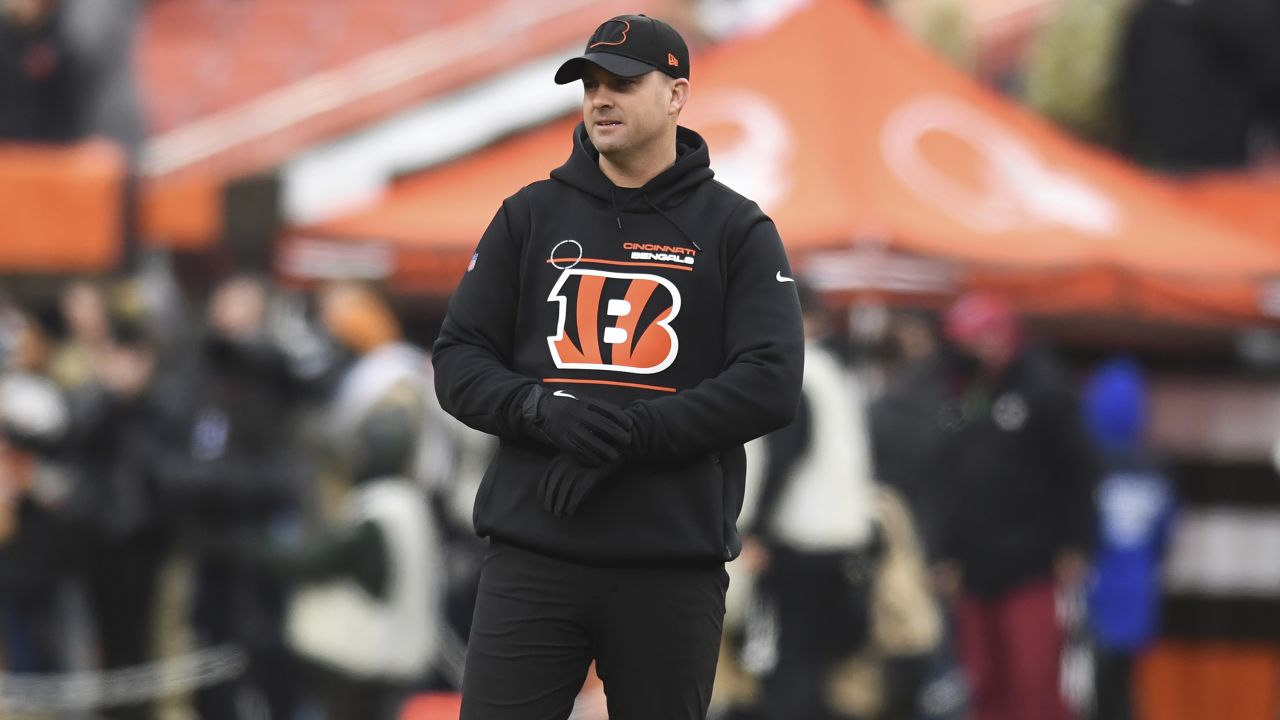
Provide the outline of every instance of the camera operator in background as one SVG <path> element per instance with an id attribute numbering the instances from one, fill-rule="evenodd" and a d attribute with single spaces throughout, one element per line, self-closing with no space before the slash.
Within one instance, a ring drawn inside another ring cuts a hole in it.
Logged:
<path id="1" fill-rule="evenodd" d="M 338 283 L 320 290 L 318 305 L 320 324 L 348 360 L 340 363 L 320 421 L 328 465 L 312 483 L 335 482 L 336 508 L 325 524 L 291 541 L 244 535 L 224 548 L 234 559 L 286 581 L 291 589 L 285 617 L 285 641 L 298 665 L 302 687 L 318 700 L 330 720 L 394 718 L 406 691 L 424 678 L 435 659 L 439 638 L 442 559 L 428 498 L 416 474 L 429 411 L 430 369 L 424 352 L 402 341 L 399 324 L 388 305 L 369 288 L 354 283 Z"/>

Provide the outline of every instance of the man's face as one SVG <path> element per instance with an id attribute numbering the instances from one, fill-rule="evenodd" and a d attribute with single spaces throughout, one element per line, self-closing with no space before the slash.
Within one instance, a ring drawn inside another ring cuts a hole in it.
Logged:
<path id="1" fill-rule="evenodd" d="M 651 149 L 660 147 L 659 143 L 674 125 L 681 103 L 677 101 L 673 88 L 674 81 L 660 72 L 653 71 L 641 76 L 627 78 L 618 76 L 588 62 L 583 75 L 583 118 L 590 140 L 601 154 L 613 158 L 642 155 Z"/>

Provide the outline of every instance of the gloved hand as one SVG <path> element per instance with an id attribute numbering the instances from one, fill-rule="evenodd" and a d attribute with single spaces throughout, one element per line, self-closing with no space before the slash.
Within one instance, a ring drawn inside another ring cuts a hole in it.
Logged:
<path id="1" fill-rule="evenodd" d="M 560 453 L 551 461 L 539 482 L 538 492 L 543 501 L 545 510 L 556 516 L 567 517 L 573 514 L 588 494 L 598 486 L 600 482 L 615 473 L 622 465 L 624 461 L 619 459 L 602 466 L 591 466 L 583 465 L 567 454 Z"/>
<path id="2" fill-rule="evenodd" d="M 611 404 L 589 398 L 580 399 L 575 395 L 563 390 L 547 393 L 544 389 L 538 398 L 534 427 L 544 435 L 546 440 L 584 465 L 599 466 L 617 461 L 631 442 L 631 420 L 622 410 Z"/>

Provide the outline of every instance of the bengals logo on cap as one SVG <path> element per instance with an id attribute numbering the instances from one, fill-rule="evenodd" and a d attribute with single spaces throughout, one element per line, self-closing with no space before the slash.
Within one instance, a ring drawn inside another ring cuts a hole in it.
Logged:
<path id="1" fill-rule="evenodd" d="M 609 20 L 600 26 L 588 45 L 588 50 L 599 46 L 617 46 L 625 43 L 630 29 L 630 22 L 623 20 Z"/>
<path id="2" fill-rule="evenodd" d="M 665 278 L 652 274 L 611 272 L 586 269 L 565 269 L 549 294 L 548 301 L 560 304 L 556 335 L 548 337 L 548 346 L 555 365 L 562 369 L 608 370 L 639 374 L 657 373 L 669 367 L 679 353 L 678 337 L 670 325 L 680 310 L 680 295 L 675 285 Z"/>

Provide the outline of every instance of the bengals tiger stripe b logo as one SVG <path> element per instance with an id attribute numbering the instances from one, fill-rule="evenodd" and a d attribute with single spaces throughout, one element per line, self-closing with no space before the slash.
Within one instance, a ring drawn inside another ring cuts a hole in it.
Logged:
<path id="1" fill-rule="evenodd" d="M 624 273 L 582 269 L 565 269 L 561 274 L 547 300 L 559 304 L 559 316 L 556 334 L 547 338 L 550 352 L 557 368 L 604 370 L 641 374 L 657 373 L 669 367 L 678 354 L 678 338 L 670 324 L 680 311 L 680 295 L 675 285 L 665 278 L 650 274 Z"/>

